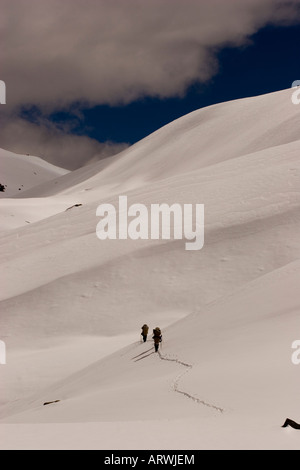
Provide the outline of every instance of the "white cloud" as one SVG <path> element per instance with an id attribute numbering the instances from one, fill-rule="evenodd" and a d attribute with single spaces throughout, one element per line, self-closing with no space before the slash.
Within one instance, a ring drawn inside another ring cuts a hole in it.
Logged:
<path id="1" fill-rule="evenodd" d="M 267 23 L 282 24 L 299 20 L 299 0 L 101 0 L 1 0 L 1 36 L 5 38 L 5 45 L 1 53 L 1 72 L 8 88 L 7 99 L 13 105 L 32 103 L 52 109 L 79 100 L 84 100 L 92 105 L 104 103 L 112 104 L 129 102 L 143 96 L 169 97 L 183 93 L 191 82 L 208 80 L 217 70 L 215 51 L 225 45 L 238 46 L 248 41 L 249 36 Z"/>
<path id="2" fill-rule="evenodd" d="M 0 132 L 0 146 L 16 152 L 42 155 L 51 162 L 72 169 L 96 159 L 116 153 L 125 146 L 98 142 L 87 137 L 74 136 L 66 130 L 59 130 L 45 120 L 34 124 L 15 117 L 21 107 L 28 104 L 37 106 L 45 117 L 52 111 L 63 108 L 69 111 L 73 103 L 82 102 L 87 106 L 99 104 L 125 104 L 142 97 L 149 96 L 162 98 L 182 95 L 190 84 L 196 81 L 206 82 L 219 70 L 215 52 L 225 46 L 241 46 L 249 41 L 249 37 L 265 24 L 290 24 L 300 20 L 299 0 L 32 0 L 0 0 L 0 35 L 4 44 L 0 49 L 1 79 L 5 81 L 7 88 L 7 104 L 1 109 L 2 121 Z"/>
<path id="3" fill-rule="evenodd" d="M 79 136 L 60 130 L 53 124 L 44 120 L 40 123 L 32 123 L 20 118 L 12 116 L 6 116 L 6 118 L 0 120 L 0 147 L 21 154 L 29 154 L 41 157 L 47 161 L 58 166 L 72 170 L 76 169 L 89 163 L 97 161 L 120 152 L 126 148 L 127 144 L 117 144 L 108 142 L 101 143 L 94 139 L 84 136 Z"/>

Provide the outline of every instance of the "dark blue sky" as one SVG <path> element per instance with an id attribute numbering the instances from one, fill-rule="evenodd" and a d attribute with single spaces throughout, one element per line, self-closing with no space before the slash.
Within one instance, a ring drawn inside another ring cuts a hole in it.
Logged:
<path id="1" fill-rule="evenodd" d="M 300 79 L 300 64 L 299 60 L 300 38 L 300 25 L 291 27 L 266 27 L 253 36 L 250 44 L 239 49 L 231 48 L 221 50 L 218 55 L 219 61 L 219 73 L 205 85 L 193 84 L 183 98 L 165 99 L 153 99 L 147 98 L 128 105 L 115 107 L 107 106 L 97 106 L 91 109 L 82 109 L 82 119 L 78 120 L 72 132 L 81 135 L 87 135 L 102 142 L 106 141 L 134 143 L 171 121 L 194 110 L 217 103 L 271 92 L 283 89 L 289 88 L 294 80 Z M 57 114 L 52 116 L 53 122 L 64 124 L 72 117 L 68 114 Z"/>

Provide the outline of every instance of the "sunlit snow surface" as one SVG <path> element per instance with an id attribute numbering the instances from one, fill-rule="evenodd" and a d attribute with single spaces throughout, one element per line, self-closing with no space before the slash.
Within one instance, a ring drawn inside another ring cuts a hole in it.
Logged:
<path id="1" fill-rule="evenodd" d="M 269 95 L 217 105 L 197 111 L 172 123 L 120 154 L 94 165 L 52 179 L 13 198 L 1 199 L 0 257 L 1 261 L 1 338 L 7 345 L 7 364 L 0 367 L 0 448 L 5 449 L 231 449 L 299 449 L 300 432 L 280 428 L 287 417 L 300 423 L 300 367 L 291 362 L 293 340 L 300 339 L 299 321 L 300 303 L 300 193 L 300 108 L 291 102 L 291 89 Z M 203 250 L 190 252 L 184 250 L 184 240 L 99 240 L 96 236 L 96 207 L 103 202 L 118 203 L 119 194 L 127 195 L 130 203 L 205 204 L 205 244 Z M 151 329 L 159 325 L 164 333 L 160 354 L 153 353 L 151 336 L 146 344 L 140 344 L 140 328 L 146 321 Z M 47 406 L 42 404 L 56 400 L 60 402 Z"/>

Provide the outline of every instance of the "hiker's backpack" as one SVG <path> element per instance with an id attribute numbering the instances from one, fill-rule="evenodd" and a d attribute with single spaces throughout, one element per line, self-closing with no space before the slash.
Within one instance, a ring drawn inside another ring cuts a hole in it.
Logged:
<path id="1" fill-rule="evenodd" d="M 146 325 L 143 325 L 142 330 L 142 334 L 146 336 L 147 334 L 148 336 L 149 329 L 148 325 L 144 324 Z"/>

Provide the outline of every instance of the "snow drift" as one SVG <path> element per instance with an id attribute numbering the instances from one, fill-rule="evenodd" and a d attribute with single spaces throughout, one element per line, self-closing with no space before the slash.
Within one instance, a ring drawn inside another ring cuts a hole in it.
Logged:
<path id="1" fill-rule="evenodd" d="M 4 200 L 13 212 L 22 206 L 17 229 L 3 231 L 0 237 L 1 281 L 1 338 L 7 343 L 7 365 L 1 368 L 1 448 L 176 448 L 297 448 L 299 438 L 295 430 L 280 428 L 287 416 L 299 422 L 299 372 L 291 360 L 291 344 L 296 338 L 299 325 L 299 260 L 300 256 L 299 135 L 300 115 L 287 90 L 269 95 L 217 105 L 197 111 L 174 122 L 118 155 L 31 189 L 20 198 Z M 203 203 L 205 207 L 205 246 L 200 252 L 186 252 L 182 240 L 98 240 L 96 236 L 96 207 L 103 202 L 117 203 L 119 194 L 126 194 L 131 203 L 137 202 L 149 207 L 153 203 Z M 153 328 L 158 325 L 163 329 L 164 342 L 160 355 L 154 354 L 149 343 L 139 344 L 140 327 L 146 322 Z M 24 225 L 25 211 L 31 211 L 34 223 Z M 43 213 L 41 207 L 49 207 L 49 213 Z M 83 204 L 67 211 L 68 206 Z M 48 406 L 42 403 L 56 401 Z"/>

